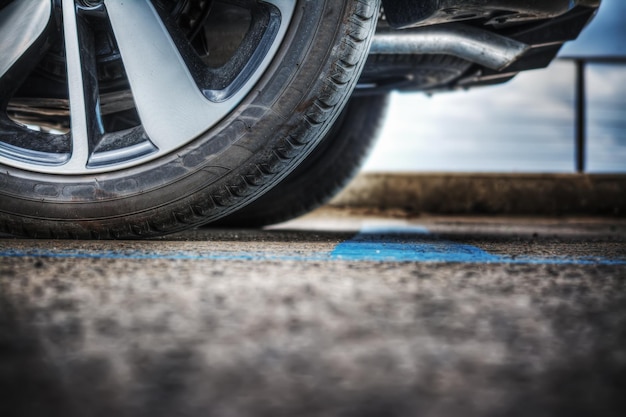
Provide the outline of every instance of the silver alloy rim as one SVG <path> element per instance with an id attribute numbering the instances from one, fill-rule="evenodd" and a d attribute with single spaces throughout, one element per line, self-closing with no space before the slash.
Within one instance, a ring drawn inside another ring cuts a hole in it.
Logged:
<path id="1" fill-rule="evenodd" d="M 61 0 L 62 24 L 69 96 L 69 131 L 63 135 L 34 131 L 5 118 L 0 133 L 0 164 L 39 173 L 68 175 L 110 172 L 142 164 L 173 152 L 189 143 L 222 120 L 249 94 L 267 69 L 283 41 L 295 9 L 295 0 L 259 0 L 258 4 L 268 9 L 269 23 L 261 41 L 238 76 L 219 89 L 202 86 L 181 46 L 168 23 L 150 0 L 119 0 L 87 1 Z M 116 134 L 132 134 L 135 140 L 124 146 L 98 148 L 97 143 L 112 132 L 105 132 L 102 126 L 93 37 L 83 17 L 84 13 L 101 13 L 105 11 L 121 58 L 141 125 L 133 130 Z M 46 37 L 55 12 L 52 0 L 13 1 L 0 11 L 0 39 L 14 38 L 14 42 L 0 41 L 0 79 L 9 78 L 10 72 L 16 69 L 20 59 L 31 53 L 38 41 Z M 25 146 L 17 139 L 21 135 L 38 138 L 42 141 L 65 138 L 69 149 L 39 149 L 35 146 Z"/>

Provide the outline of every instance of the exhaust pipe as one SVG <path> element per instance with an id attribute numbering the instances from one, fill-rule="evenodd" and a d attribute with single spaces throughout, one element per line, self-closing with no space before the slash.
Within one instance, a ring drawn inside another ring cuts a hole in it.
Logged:
<path id="1" fill-rule="evenodd" d="M 450 24 L 448 25 L 434 26 L 376 33 L 369 54 L 437 54 L 452 55 L 494 70 L 502 70 L 513 63 L 531 47 L 521 42 L 481 29 L 460 24 Z"/>

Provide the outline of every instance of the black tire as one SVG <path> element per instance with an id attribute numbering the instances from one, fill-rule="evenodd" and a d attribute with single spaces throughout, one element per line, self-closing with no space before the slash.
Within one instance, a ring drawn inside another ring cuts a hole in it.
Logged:
<path id="1" fill-rule="evenodd" d="M 29 169 L 2 156 L 0 147 L 0 231 L 21 236 L 65 238 L 129 238 L 157 236 L 175 232 L 221 218 L 251 202 L 280 181 L 312 152 L 329 130 L 348 99 L 363 66 L 378 15 L 379 0 L 298 0 L 284 39 L 267 69 L 251 91 L 236 107 L 204 133 L 182 146 L 157 158 L 116 169 L 67 175 L 62 168 L 53 173 L 48 169 Z M 4 95 L 16 93 L 17 71 L 0 79 L 0 92 Z M 45 48 L 46 42 L 37 42 L 37 48 Z M 0 145 L 10 140 L 0 135 Z M 4 126 L 12 122 L 5 118 Z"/>
<path id="2" fill-rule="evenodd" d="M 358 171 L 364 161 L 377 137 L 385 117 L 388 100 L 388 95 L 364 95 L 351 98 L 332 129 L 310 156 L 279 184 L 249 205 L 211 225 L 219 227 L 260 227 L 285 221 L 301 216 L 321 206 L 329 201 L 346 186 Z"/>

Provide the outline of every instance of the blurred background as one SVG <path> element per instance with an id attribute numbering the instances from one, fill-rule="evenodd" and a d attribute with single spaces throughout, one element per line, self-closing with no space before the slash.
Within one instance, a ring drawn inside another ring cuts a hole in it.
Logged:
<path id="1" fill-rule="evenodd" d="M 582 58 L 587 60 L 584 71 L 586 83 L 586 146 L 585 171 L 592 173 L 626 173 L 626 0 L 603 0 L 598 15 L 577 40 L 569 43 L 561 51 L 559 57 L 546 69 L 521 73 L 512 81 L 501 85 L 470 90 L 436 94 L 430 97 L 423 94 L 393 94 L 386 121 L 377 144 L 364 167 L 365 172 L 490 172 L 567 173 L 576 172 L 575 153 L 575 113 L 576 63 L 570 58 Z"/>

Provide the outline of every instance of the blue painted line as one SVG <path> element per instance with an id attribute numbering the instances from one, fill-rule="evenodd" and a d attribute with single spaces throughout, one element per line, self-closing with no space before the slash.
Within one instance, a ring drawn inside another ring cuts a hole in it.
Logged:
<path id="1" fill-rule="evenodd" d="M 28 250 L 8 250 L 0 251 L 0 258 L 27 258 L 31 257 L 40 258 L 73 259 L 99 259 L 122 260 L 184 260 L 201 261 L 205 260 L 228 261 L 321 261 L 329 259 L 327 254 L 314 253 L 306 256 L 298 255 L 287 255 L 265 252 L 215 252 L 207 253 L 179 251 L 175 252 L 153 251 L 109 251 L 59 250 L 53 250 L 32 249 Z"/>
<path id="2" fill-rule="evenodd" d="M 429 235 L 429 231 L 422 227 L 401 226 L 397 228 L 374 229 L 366 228 L 354 237 L 337 245 L 331 254 L 331 259 L 349 261 L 398 262 L 485 263 L 526 264 L 581 265 L 626 265 L 626 260 L 618 260 L 599 257 L 532 257 L 528 256 L 514 257 L 489 253 L 475 246 L 438 239 Z"/>
<path id="3" fill-rule="evenodd" d="M 131 260 L 157 260 L 225 261 L 324 261 L 426 263 L 517 264 L 552 265 L 626 265 L 626 259 L 609 259 L 601 257 L 515 257 L 490 253 L 475 246 L 439 239 L 429 233 L 425 227 L 404 226 L 379 228 L 366 227 L 351 239 L 340 243 L 330 252 L 317 252 L 302 254 L 284 254 L 273 252 L 226 252 L 131 250 L 110 251 L 105 250 L 65 249 L 8 249 L 0 250 L 0 258 L 27 258 L 92 259 Z"/>
<path id="4" fill-rule="evenodd" d="M 429 231 L 422 227 L 411 227 L 403 226 L 399 228 L 392 228 L 378 229 L 366 228 L 353 238 L 337 245 L 331 254 L 331 258 L 340 260 L 359 261 L 367 260 L 372 261 L 415 262 L 455 262 L 476 263 L 497 262 L 500 257 L 488 253 L 474 246 L 439 240 L 434 240 L 428 237 Z"/>

